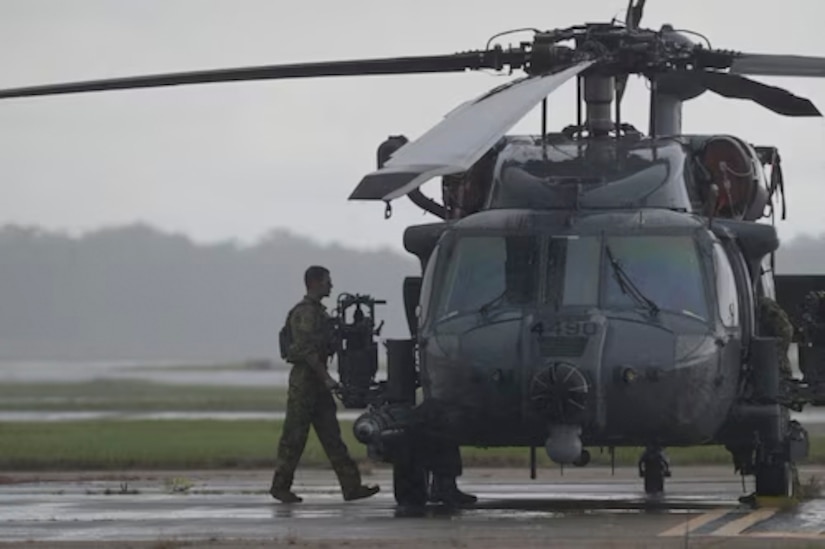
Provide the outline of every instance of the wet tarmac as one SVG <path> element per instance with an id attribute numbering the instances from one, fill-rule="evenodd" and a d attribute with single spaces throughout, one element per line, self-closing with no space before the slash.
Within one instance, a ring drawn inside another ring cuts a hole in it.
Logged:
<path id="1" fill-rule="evenodd" d="M 303 503 L 284 506 L 267 495 L 270 471 L 25 474 L 5 475 L 0 490 L 0 542 L 99 542 L 167 540 L 210 540 L 214 543 L 247 540 L 294 545 L 309 543 L 361 546 L 362 542 L 418 541 L 423 544 L 449 543 L 454 546 L 530 546 L 551 540 L 563 546 L 682 546 L 687 539 L 696 542 L 730 539 L 745 542 L 748 547 L 779 547 L 793 541 L 812 546 L 825 545 L 825 500 L 814 499 L 793 507 L 772 506 L 755 509 L 740 504 L 737 498 L 753 489 L 751 477 L 745 484 L 727 468 L 693 467 L 673 471 L 664 498 L 646 498 L 634 468 L 621 468 L 612 477 L 610 469 L 539 470 L 537 480 L 530 480 L 527 471 L 507 469 L 468 470 L 460 481 L 461 487 L 480 496 L 473 508 L 452 510 L 437 506 L 414 510 L 398 508 L 393 500 L 391 475 L 385 468 L 366 473 L 365 482 L 379 484 L 383 490 L 374 498 L 344 504 L 332 472 L 299 470 L 294 489 L 305 498 Z M 825 474 L 824 469 L 802 469 L 801 479 Z"/>

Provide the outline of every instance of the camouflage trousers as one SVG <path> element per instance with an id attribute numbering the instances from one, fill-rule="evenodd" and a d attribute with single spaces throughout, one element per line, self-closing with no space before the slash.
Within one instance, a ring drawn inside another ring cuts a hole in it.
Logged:
<path id="1" fill-rule="evenodd" d="M 275 470 L 272 482 L 272 488 L 291 489 L 295 471 L 306 444 L 310 427 L 314 427 L 317 435 L 337 477 L 343 493 L 350 493 L 361 485 L 360 473 L 346 446 L 341 437 L 340 427 L 336 414 L 336 405 L 330 392 L 307 365 L 298 364 L 290 371 L 286 415 L 278 447 Z"/>

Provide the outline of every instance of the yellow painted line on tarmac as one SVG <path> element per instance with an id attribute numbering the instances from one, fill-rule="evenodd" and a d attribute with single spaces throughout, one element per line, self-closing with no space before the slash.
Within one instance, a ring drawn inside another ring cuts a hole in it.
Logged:
<path id="1" fill-rule="evenodd" d="M 746 529 L 760 522 L 768 519 L 779 511 L 775 508 L 773 509 L 760 509 L 747 514 L 740 518 L 732 521 L 712 532 L 707 535 L 713 536 L 736 536 Z"/>
<path id="2" fill-rule="evenodd" d="M 685 522 L 671 528 L 659 534 L 660 537 L 677 537 L 684 536 L 705 525 L 724 516 L 732 510 L 730 509 L 718 509 L 697 516 Z"/>
<path id="3" fill-rule="evenodd" d="M 741 537 L 764 538 L 802 539 L 825 540 L 825 532 L 818 533 L 812 532 L 772 532 L 758 532 L 744 535 Z"/>

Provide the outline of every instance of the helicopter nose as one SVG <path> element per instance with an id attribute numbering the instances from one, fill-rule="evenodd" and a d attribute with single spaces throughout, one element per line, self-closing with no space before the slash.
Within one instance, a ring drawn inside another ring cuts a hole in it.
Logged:
<path id="1" fill-rule="evenodd" d="M 587 407 L 587 403 L 590 386 L 583 372 L 575 365 L 564 362 L 554 362 L 536 373 L 531 381 L 529 397 L 532 407 L 551 425 L 550 433 L 545 443 L 545 450 L 549 458 L 558 464 L 568 464 L 576 462 L 582 455 L 583 448 L 581 438 L 582 424 Z"/>
<path id="2" fill-rule="evenodd" d="M 554 362 L 537 372 L 533 377 L 530 384 L 529 395 L 531 405 L 533 409 L 550 422 L 564 424 L 576 424 L 580 423 L 587 408 L 587 402 L 590 389 L 590 385 L 584 374 L 577 366 L 564 362 Z"/>
<path id="3" fill-rule="evenodd" d="M 554 425 L 551 429 L 550 435 L 545 442 L 545 450 L 549 458 L 555 462 L 561 464 L 570 464 L 575 462 L 582 456 L 583 448 L 581 437 L 581 425 Z"/>

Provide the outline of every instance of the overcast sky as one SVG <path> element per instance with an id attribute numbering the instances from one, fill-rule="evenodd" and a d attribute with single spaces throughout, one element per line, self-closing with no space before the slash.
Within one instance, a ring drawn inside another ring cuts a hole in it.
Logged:
<path id="1" fill-rule="evenodd" d="M 505 77 L 476 73 L 269 81 L 111 92 L 0 101 L 0 220 L 77 231 L 140 220 L 205 241 L 231 239 L 250 243 L 274 228 L 286 228 L 322 242 L 339 242 L 352 246 L 400 248 L 405 225 L 435 220 L 404 199 L 395 201 L 392 220 L 383 220 L 383 204 L 345 200 L 362 176 L 375 168 L 375 147 L 391 133 L 417 137 L 459 103 L 504 82 Z M 5 87 L 161 72 L 345 58 L 438 54 L 481 48 L 494 32 L 525 26 L 547 29 L 623 15 L 626 0 L 552 0 L 469 1 L 303 0 L 299 2 L 244 0 L 4 0 L 0 7 L 0 86 Z M 777 144 L 783 154 L 790 219 L 779 224 L 781 237 L 824 233 L 825 120 L 784 118 L 748 102 L 722 99 L 708 93 L 685 106 L 685 132 L 732 132 L 756 144 Z M 657 28 L 664 22 L 706 33 L 715 47 L 762 52 L 825 55 L 825 5 L 822 0 L 787 0 L 777 3 L 742 0 L 649 0 L 642 26 Z M 642 129 L 647 128 L 646 95 L 642 80 L 632 78 L 622 116 Z M 808 79 L 760 79 L 808 97 L 825 111 L 825 82 Z M 550 128 L 559 128 L 575 121 L 572 83 L 556 93 L 550 107 Z M 516 126 L 515 132 L 538 132 L 540 125 L 537 109 Z M 425 185 L 425 193 L 438 195 L 438 181 Z M 516 42 L 529 36 L 520 33 L 508 39 Z"/>

